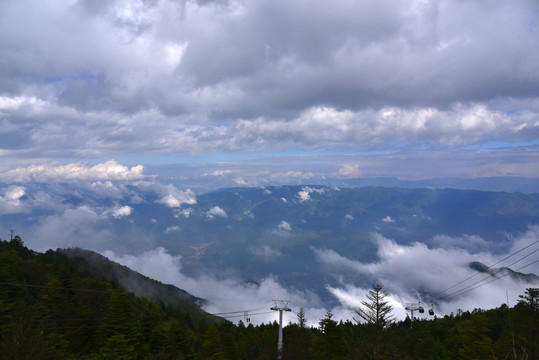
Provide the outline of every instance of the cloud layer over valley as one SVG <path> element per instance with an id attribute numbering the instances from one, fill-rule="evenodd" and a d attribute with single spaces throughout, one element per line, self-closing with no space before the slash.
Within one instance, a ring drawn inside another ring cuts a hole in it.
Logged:
<path id="1" fill-rule="evenodd" d="M 241 312 L 230 315 L 232 321 L 240 320 L 244 310 L 252 310 L 249 316 L 253 322 L 267 322 L 276 318 L 270 310 L 273 299 L 288 299 L 294 311 L 304 308 L 312 325 L 322 318 L 326 310 L 332 310 L 337 318 L 350 319 L 373 282 L 381 281 L 389 293 L 399 319 L 405 318 L 404 303 L 420 301 L 429 306 L 432 302 L 438 315 L 481 307 L 496 307 L 507 301 L 506 290 L 511 304 L 528 287 L 537 284 L 537 276 L 515 277 L 504 270 L 498 274 L 478 273 L 479 264 L 494 265 L 490 271 L 506 266 L 523 273 L 539 273 L 537 258 L 539 232 L 536 195 L 431 189 L 366 188 L 345 188 L 310 185 L 237 188 L 199 194 L 160 182 L 158 177 L 146 175 L 142 169 L 125 167 L 116 162 L 89 166 L 84 164 L 60 165 L 49 171 L 29 169 L 36 177 L 48 175 L 48 182 L 31 181 L 25 175 L 16 183 L 0 183 L 0 220 L 20 235 L 28 246 L 39 251 L 76 246 L 95 250 L 152 278 L 172 284 L 208 301 L 205 309 L 214 313 Z M 287 315 L 286 321 L 296 321 L 292 313 Z M 453 288 L 458 281 L 471 279 Z M 3 238 L 8 238 L 9 230 L 4 230 Z M 18 176 L 24 173 L 24 168 L 18 168 Z M 523 248 L 513 257 L 501 260 Z M 458 228 L 446 224 L 459 223 Z"/>
<path id="2" fill-rule="evenodd" d="M 182 274 L 181 256 L 173 256 L 164 249 L 160 248 L 136 256 L 128 255 L 119 256 L 109 250 L 102 253 L 113 260 L 160 281 L 173 284 L 207 300 L 206 310 L 213 313 L 223 313 L 233 321 L 245 320 L 242 315 L 228 313 L 235 311 L 251 310 L 250 319 L 256 323 L 275 321 L 275 314 L 267 311 L 275 298 L 289 300 L 294 313 L 286 314 L 285 323 L 297 321 L 296 315 L 300 308 L 304 309 L 311 324 L 316 325 L 329 309 L 335 314 L 337 319 L 350 320 L 357 317 L 355 311 L 366 298 L 369 287 L 357 285 L 357 278 L 364 278 L 371 282 L 379 281 L 389 293 L 388 299 L 394 308 L 393 315 L 401 321 L 410 313 L 404 309 L 407 303 L 421 302 L 427 310 L 433 306 L 437 316 L 480 308 L 485 309 L 497 307 L 508 302 L 512 307 L 526 287 L 539 284 L 539 276 L 532 284 L 510 277 L 506 271 L 500 271 L 493 276 L 485 273 L 479 273 L 468 265 L 474 261 L 490 265 L 496 264 L 493 269 L 513 264 L 524 273 L 539 273 L 539 265 L 532 255 L 539 251 L 539 228 L 535 225 L 525 234 L 514 241 L 509 254 L 473 253 L 452 246 L 431 248 L 424 244 L 416 243 L 408 246 L 400 245 L 378 234 L 372 234 L 372 240 L 378 244 L 379 262 L 365 263 L 347 258 L 331 250 L 313 249 L 322 267 L 339 281 L 336 286 L 326 285 L 327 291 L 337 298 L 340 305 L 328 308 L 315 293 L 285 287 L 276 276 L 269 275 L 258 283 L 246 282 L 230 273 L 225 280 L 213 275 L 207 275 L 194 278 Z M 422 315 L 415 312 L 414 317 L 427 318 L 426 313 Z"/>

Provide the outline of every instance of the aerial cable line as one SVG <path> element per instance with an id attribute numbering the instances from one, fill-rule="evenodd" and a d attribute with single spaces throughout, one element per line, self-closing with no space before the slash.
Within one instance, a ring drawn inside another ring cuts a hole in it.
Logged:
<path id="1" fill-rule="evenodd" d="M 242 310 L 234 311 L 224 312 L 216 313 L 212 313 L 212 315 L 217 315 L 234 314 L 243 313 L 247 311 L 247 312 L 256 311 L 266 310 L 267 308 L 268 307 L 263 307 L 261 308 L 254 309 Z"/>
<path id="2" fill-rule="evenodd" d="M 511 257 L 525 250 L 530 247 L 539 242 L 539 240 L 536 240 L 536 241 L 513 253 L 500 260 L 494 264 L 487 267 L 486 270 L 487 270 L 491 268 L 496 265 L 497 265 Z M 463 283 L 480 274 L 478 272 L 451 286 L 432 295 L 432 297 L 436 297 L 441 294 L 449 290 L 454 288 L 459 285 Z"/>
<path id="3" fill-rule="evenodd" d="M 533 262 L 529 264 L 528 264 L 516 269 L 516 270 L 513 271 L 519 271 L 524 268 L 528 267 L 535 264 L 539 262 L 539 260 L 537 260 Z"/>
<path id="4" fill-rule="evenodd" d="M 116 290 L 103 290 L 87 289 L 79 288 L 59 287 L 55 287 L 43 285 L 28 284 L 14 283 L 4 282 L 0 282 L 0 285 L 7 285 L 11 286 L 28 287 L 46 289 L 61 290 L 72 291 L 89 292 L 108 293 L 112 293 Z"/>
<path id="5" fill-rule="evenodd" d="M 254 313 L 250 313 L 247 315 L 252 316 L 263 315 L 268 314 L 272 314 L 275 312 L 271 311 L 268 311 L 264 312 Z M 237 315 L 225 316 L 221 316 L 227 319 L 231 318 L 244 317 L 244 314 L 239 314 Z"/>
<path id="6" fill-rule="evenodd" d="M 507 273 L 493 279 L 483 284 L 481 284 L 471 289 L 463 291 L 459 293 L 457 293 L 447 298 L 448 299 L 449 299 L 458 295 L 461 295 L 465 293 L 469 292 L 482 286 L 498 280 L 502 278 L 511 274 L 512 273 L 508 272 Z M 522 269 L 535 264 L 539 262 L 539 260 L 536 260 L 536 261 L 521 267 L 514 271 L 518 271 Z"/>
<path id="7" fill-rule="evenodd" d="M 510 264 L 502 268 L 497 269 L 497 271 L 482 279 L 457 291 L 452 294 L 441 298 L 444 299 L 449 299 L 461 294 L 468 292 L 467 289 L 474 287 L 472 290 L 481 286 L 473 287 L 476 285 L 489 279 L 504 270 L 508 269 L 512 271 L 509 267 L 521 261 L 539 251 L 539 248 L 531 253 L 522 257 Z M 511 273 L 507 273 L 499 277 L 495 277 L 494 280 L 489 281 L 484 284 L 483 285 L 487 284 L 503 277 Z M 530 263 L 524 267 L 532 265 Z"/>

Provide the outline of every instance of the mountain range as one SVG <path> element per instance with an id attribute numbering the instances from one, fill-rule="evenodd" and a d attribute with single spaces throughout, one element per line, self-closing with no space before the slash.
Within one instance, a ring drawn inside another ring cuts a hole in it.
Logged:
<path id="1" fill-rule="evenodd" d="M 412 296 L 433 302 L 444 301 L 437 292 L 453 280 L 451 273 L 481 270 L 473 262 L 492 263 L 515 250 L 518 245 L 537 240 L 539 217 L 539 193 L 371 186 L 344 188 L 316 185 L 294 185 L 226 188 L 200 194 L 179 190 L 173 186 L 138 183 L 95 182 L 90 184 L 28 182 L 23 184 L 6 184 L 0 190 L 4 193 L 0 207 L 0 223 L 6 229 L 15 229 L 25 239 L 32 239 L 27 245 L 36 249 L 79 247 L 96 251 L 161 281 L 187 290 L 195 296 L 190 301 L 208 300 L 208 292 L 192 284 L 209 278 L 222 282 L 232 279 L 244 289 L 259 288 L 270 278 L 283 289 L 311 300 L 310 305 L 332 307 L 347 301 L 342 291 L 355 293 L 376 281 L 384 281 L 390 290 L 404 299 Z M 145 266 L 148 254 L 166 256 L 172 267 Z M 524 275 L 513 282 L 522 282 L 521 287 L 538 282 L 535 276 L 524 276 L 526 272 L 536 273 L 536 266 L 522 269 Z M 425 278 L 433 266 L 440 266 L 439 284 Z M 174 284 L 174 273 L 182 274 Z M 512 268 L 518 273 L 522 262 Z M 72 255 L 84 250 L 68 250 Z"/>

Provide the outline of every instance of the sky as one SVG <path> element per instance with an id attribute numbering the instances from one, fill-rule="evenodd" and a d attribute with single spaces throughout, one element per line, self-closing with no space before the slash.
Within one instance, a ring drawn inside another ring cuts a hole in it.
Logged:
<path id="1" fill-rule="evenodd" d="M 37 167 L 62 179 L 74 175 L 58 169 L 84 169 L 111 164 L 139 169 L 163 179 L 200 178 L 206 175 L 230 175 L 223 185 L 256 185 L 263 178 L 278 181 L 385 176 L 403 179 L 427 179 L 446 176 L 462 177 L 511 176 L 538 177 L 539 121 L 539 3 L 534 0 L 498 1 L 430 0 L 337 0 L 332 2 L 297 0 L 200 0 L 196 1 L 142 0 L 67 0 L 53 1 L 7 0 L 0 2 L 0 171 L 31 175 Z"/>
<path id="2" fill-rule="evenodd" d="M 122 184 L 135 183 L 153 188 L 164 205 L 175 209 L 196 200 L 195 191 L 232 185 L 253 186 L 289 183 L 322 183 L 329 178 L 388 177 L 409 180 L 449 177 L 469 178 L 515 176 L 539 179 L 539 3 L 535 0 L 335 0 L 331 2 L 315 0 L 1 0 L 0 5 L 0 183 L 0 214 L 28 214 L 35 208 L 51 210 L 40 224 L 43 234 L 56 234 L 58 229 L 91 237 L 99 220 L 129 217 L 132 210 L 126 202 L 104 211 L 85 205 L 71 209 L 51 194 L 29 194 L 28 182 L 73 182 L 112 199 L 121 199 Z M 201 297 L 211 298 L 213 289 L 242 295 L 247 304 L 282 296 L 304 306 L 313 323 L 322 318 L 325 310 L 312 294 L 292 292 L 269 275 L 256 290 L 238 280 L 190 279 L 181 273 L 181 256 L 159 248 L 138 255 L 109 252 L 108 256 L 160 280 L 178 284 Z M 381 263 L 362 264 L 341 254 L 316 250 L 321 264 L 335 271 L 346 269 L 360 274 L 396 272 L 408 263 L 422 263 L 422 270 L 441 263 L 461 270 L 447 275 L 447 281 L 469 275 L 461 261 L 477 256 L 461 250 L 392 244 L 393 239 L 378 239 Z M 499 306 L 506 296 L 512 302 L 520 292 L 506 278 L 499 283 L 485 285 L 481 296 L 470 293 L 460 308 Z M 329 290 L 342 302 L 342 308 L 333 309 L 338 317 L 347 318 L 366 290 L 345 283 Z M 399 282 L 412 286 L 418 281 L 414 274 L 402 279 L 385 279 L 403 317 L 402 303 L 415 299 Z M 535 225 L 513 242 L 535 241 L 538 231 Z M 211 302 L 209 310 L 227 311 L 223 298 Z M 447 302 L 440 311 L 457 311 L 455 303 Z M 413 254 L 403 263 L 392 254 Z M 157 263 L 170 271 L 152 272 Z M 498 260 L 485 250 L 485 262 Z M 4 223 L 3 238 L 9 233 Z"/>

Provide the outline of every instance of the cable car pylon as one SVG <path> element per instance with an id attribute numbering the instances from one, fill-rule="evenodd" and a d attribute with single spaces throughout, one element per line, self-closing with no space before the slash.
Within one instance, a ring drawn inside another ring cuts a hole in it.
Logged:
<path id="1" fill-rule="evenodd" d="M 282 315 L 283 311 L 291 311 L 291 310 L 288 306 L 289 300 L 273 300 L 275 304 L 275 306 L 270 308 L 270 310 L 279 311 L 279 323 L 278 346 L 278 350 L 277 359 L 280 360 L 282 359 L 283 342 L 282 321 Z"/>

